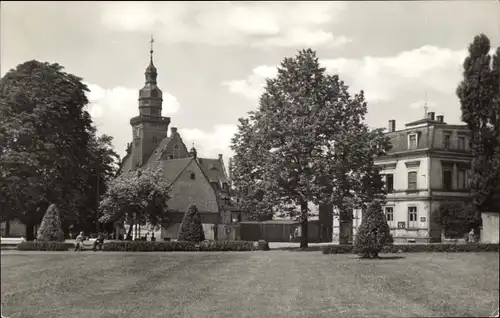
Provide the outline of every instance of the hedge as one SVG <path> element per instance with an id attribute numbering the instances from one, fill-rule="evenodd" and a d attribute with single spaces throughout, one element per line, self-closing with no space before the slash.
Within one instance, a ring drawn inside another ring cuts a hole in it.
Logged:
<path id="1" fill-rule="evenodd" d="M 17 250 L 24 251 L 67 251 L 70 249 L 74 248 L 74 244 L 72 243 L 59 242 L 49 241 L 28 241 L 17 244 Z"/>
<path id="2" fill-rule="evenodd" d="M 410 244 L 406 245 L 388 245 L 383 248 L 382 253 L 396 253 L 401 252 L 405 253 L 420 252 L 499 252 L 500 244 Z M 330 245 L 323 248 L 323 254 L 335 254 L 352 253 L 353 249 L 353 245 Z"/>
<path id="3" fill-rule="evenodd" d="M 120 251 L 143 252 L 159 252 L 182 251 L 252 251 L 257 249 L 252 241 L 225 241 L 221 242 L 215 241 L 205 241 L 197 243 L 196 242 L 180 241 L 118 241 L 114 242 L 106 242 L 103 246 L 103 251 Z"/>

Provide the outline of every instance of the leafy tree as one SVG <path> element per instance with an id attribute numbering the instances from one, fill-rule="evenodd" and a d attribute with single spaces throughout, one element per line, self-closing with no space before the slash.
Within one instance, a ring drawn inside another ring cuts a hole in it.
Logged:
<path id="1" fill-rule="evenodd" d="M 63 242 L 65 241 L 64 234 L 61 224 L 61 220 L 59 215 L 59 211 L 55 204 L 51 204 L 47 210 L 44 216 L 41 224 L 38 230 L 37 235 L 37 241 L 52 241 Z"/>
<path id="2" fill-rule="evenodd" d="M 106 192 L 109 182 L 115 177 L 118 168 L 119 156 L 115 151 L 112 144 L 112 137 L 105 135 L 98 136 L 95 127 L 91 131 L 91 139 L 89 145 L 89 150 L 86 165 L 88 168 L 84 190 L 82 207 L 77 212 L 75 223 L 80 229 L 88 231 L 95 230 L 95 224 L 98 217 L 98 210 L 100 199 Z"/>
<path id="3" fill-rule="evenodd" d="M 181 241 L 200 242 L 205 240 L 205 236 L 200 215 L 195 204 L 189 206 L 188 210 L 185 214 L 181 223 L 178 236 L 178 240 Z"/>
<path id="4" fill-rule="evenodd" d="M 76 210 L 75 204 L 80 201 L 86 168 L 82 161 L 86 154 L 90 137 L 91 121 L 89 114 L 84 109 L 88 101 L 85 95 L 87 88 L 78 77 L 64 72 L 62 66 L 55 64 L 43 63 L 36 61 L 28 61 L 9 71 L 0 81 L 0 165 L 2 169 L 0 186 L 4 192 L 1 198 L 3 207 L 8 206 L 7 218 L 17 218 L 27 225 L 27 240 L 33 239 L 33 226 L 39 222 L 50 202 L 56 203 L 60 206 L 63 220 Z"/>
<path id="5" fill-rule="evenodd" d="M 98 196 L 104 193 L 106 182 L 116 169 L 116 155 L 111 147 L 111 137 L 105 135 L 98 137 L 89 115 L 85 108 L 88 103 L 85 93 L 89 91 L 79 77 L 63 72 L 63 67 L 57 64 L 42 63 L 37 61 L 27 61 L 8 72 L 0 81 L 0 205 L 2 220 L 18 219 L 27 225 L 27 240 L 33 240 L 33 226 L 39 223 L 50 202 L 56 203 L 60 209 L 63 228 L 71 224 L 81 224 L 90 218 L 95 224 Z"/>
<path id="6" fill-rule="evenodd" d="M 462 237 L 472 229 L 478 230 L 481 220 L 481 219 L 474 206 L 460 202 L 444 204 L 439 207 L 434 217 L 435 221 L 445 230 L 446 236 L 451 237 Z"/>
<path id="7" fill-rule="evenodd" d="M 99 206 L 99 210 L 102 215 L 99 221 L 103 223 L 116 222 L 126 222 L 131 225 L 129 231 L 130 232 L 134 224 L 148 224 L 156 226 L 169 221 L 167 201 L 170 199 L 170 185 L 165 179 L 162 172 L 162 167 L 155 169 L 149 169 L 133 171 L 126 173 L 120 175 L 109 183 L 107 190 Z"/>
<path id="8" fill-rule="evenodd" d="M 293 58 L 285 58 L 278 69 L 278 76 L 268 80 L 258 110 L 250 113 L 248 118 L 239 119 L 238 131 L 232 141 L 231 149 L 235 152 L 232 174 L 235 195 L 240 198 L 242 209 L 258 215 L 269 215 L 284 214 L 301 220 L 301 247 L 307 247 L 307 222 L 310 212 L 307 203 L 322 204 L 334 204 L 341 212 L 341 223 L 352 216 L 352 208 L 364 204 L 366 193 L 370 197 L 384 196 L 381 179 L 373 165 L 373 158 L 386 152 L 389 148 L 389 141 L 380 130 L 370 131 L 363 121 L 367 110 L 363 92 L 351 96 L 346 85 L 335 75 L 328 75 L 318 61 L 315 52 L 309 49 L 300 52 Z"/>
<path id="9" fill-rule="evenodd" d="M 461 103 L 462 119 L 472 131 L 472 137 L 470 143 L 473 155 L 471 171 L 471 186 L 473 194 L 474 205 L 481 211 L 500 211 L 500 46 L 496 51 L 492 63 L 492 58 L 489 54 L 491 48 L 490 41 L 486 35 L 481 34 L 475 37 L 469 48 L 469 55 L 463 63 L 463 79 L 457 89 L 457 95 Z"/>
<path id="10" fill-rule="evenodd" d="M 367 208 L 363 216 L 361 224 L 358 229 L 355 241 L 354 252 L 361 254 L 366 258 L 371 257 L 378 257 L 378 254 L 384 246 L 393 243 L 393 239 L 385 216 L 383 212 L 380 200 L 374 200 Z"/>

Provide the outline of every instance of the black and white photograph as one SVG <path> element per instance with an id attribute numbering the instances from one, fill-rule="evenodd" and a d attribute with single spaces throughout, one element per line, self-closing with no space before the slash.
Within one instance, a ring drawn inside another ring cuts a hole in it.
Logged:
<path id="1" fill-rule="evenodd" d="M 500 281 L 500 0 L 442 1 L 0 1 L 0 226 L 1 318 L 56 317 L 290 318 L 427 317 L 499 317 Z"/>

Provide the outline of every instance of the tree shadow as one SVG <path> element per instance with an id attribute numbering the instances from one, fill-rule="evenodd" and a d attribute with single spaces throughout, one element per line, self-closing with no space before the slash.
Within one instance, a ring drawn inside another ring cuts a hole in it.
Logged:
<path id="1" fill-rule="evenodd" d="M 358 259 L 363 260 L 390 260 L 403 259 L 406 257 L 404 256 L 398 256 L 395 255 L 391 256 L 379 256 L 375 258 L 370 258 L 359 256 Z"/>
<path id="2" fill-rule="evenodd" d="M 287 247 L 275 248 L 271 248 L 270 251 L 280 251 L 299 252 L 320 252 L 324 249 L 322 247 L 318 247 L 314 246 L 316 247 L 299 248 L 301 247 Z"/>

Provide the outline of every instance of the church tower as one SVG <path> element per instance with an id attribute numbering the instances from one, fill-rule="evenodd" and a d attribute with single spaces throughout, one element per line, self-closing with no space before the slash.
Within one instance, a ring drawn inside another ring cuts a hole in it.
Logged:
<path id="1" fill-rule="evenodd" d="M 129 121 L 133 131 L 133 142 L 132 147 L 135 148 L 132 152 L 132 169 L 138 168 L 145 164 L 153 152 L 162 140 L 167 137 L 167 133 L 170 122 L 170 117 L 161 117 L 162 105 L 162 92 L 157 85 L 157 70 L 153 63 L 153 45 L 154 41 L 151 37 L 150 62 L 145 72 L 145 85 L 139 92 L 139 116 L 134 117 Z"/>

